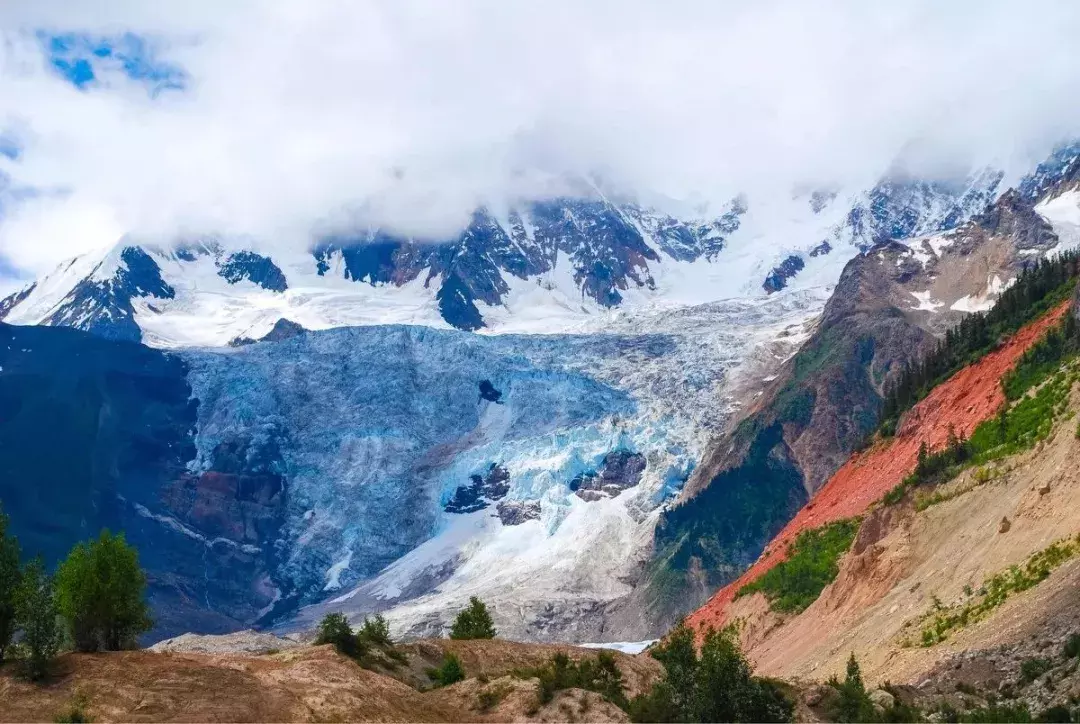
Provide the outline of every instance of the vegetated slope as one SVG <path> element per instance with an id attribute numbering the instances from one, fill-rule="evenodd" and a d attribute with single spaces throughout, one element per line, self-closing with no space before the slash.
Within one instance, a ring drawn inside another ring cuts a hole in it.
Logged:
<path id="1" fill-rule="evenodd" d="M 537 680 L 512 678 L 511 671 L 544 665 L 559 650 L 574 659 L 596 656 L 594 650 L 499 641 L 439 641 L 420 641 L 398 647 L 406 662 L 388 674 L 365 669 L 326 646 L 304 646 L 270 654 L 118 652 L 94 655 L 67 654 L 59 658 L 54 678 L 45 686 L 22 680 L 11 665 L 0 668 L 0 721 L 49 721 L 79 700 L 93 721 L 381 721 L 385 722 L 522 721 L 565 721 L 568 712 L 588 721 L 626 721 L 625 713 L 595 693 L 575 689 L 559 691 L 551 702 L 543 705 L 537 700 Z M 426 680 L 424 666 L 437 666 L 446 651 L 458 656 L 468 678 L 451 686 L 424 691 L 406 682 L 414 678 Z M 659 675 L 660 665 L 650 658 L 613 653 L 631 695 L 650 685 Z"/>
<path id="2" fill-rule="evenodd" d="M 791 520 L 769 544 L 760 558 L 736 580 L 723 588 L 703 607 L 689 617 L 689 623 L 695 627 L 720 626 L 729 620 L 729 607 L 739 588 L 758 577 L 784 559 L 789 545 L 801 531 L 818 527 L 830 522 L 862 514 L 914 470 L 921 447 L 924 443 L 932 449 L 944 446 L 951 432 L 967 438 L 979 423 L 993 416 L 1004 401 L 1000 383 L 1002 377 L 1028 349 L 1068 312 L 1070 301 L 1061 303 L 1047 314 L 1024 327 L 1000 347 L 959 372 L 937 387 L 904 416 L 895 436 L 881 441 L 871 448 L 852 457 Z"/>
<path id="3" fill-rule="evenodd" d="M 935 347 L 937 337 L 968 313 L 988 309 L 1026 265 L 1075 247 L 1080 239 L 1074 220 L 1080 200 L 1076 187 L 1080 158 L 1075 145 L 1064 147 L 1034 173 L 968 221 L 951 230 L 914 238 L 886 239 L 848 263 L 812 337 L 744 410 L 740 423 L 715 439 L 683 490 L 679 504 L 663 514 L 657 528 L 655 553 L 639 597 L 644 607 L 669 614 L 686 600 L 702 601 L 741 572 L 877 426 L 882 399 L 906 365 Z"/>
<path id="4" fill-rule="evenodd" d="M 1080 492 L 1079 442 L 1075 416 L 1080 407 L 1080 368 L 1074 354 L 1041 377 L 1039 390 L 1012 402 L 1005 416 L 1030 425 L 1026 449 L 970 467 L 936 485 L 925 484 L 911 490 L 897 502 L 883 502 L 866 515 L 852 548 L 840 559 L 838 576 L 807 609 L 794 616 L 778 615 L 759 594 L 744 596 L 725 607 L 727 617 L 741 619 L 748 655 L 763 674 L 823 680 L 842 671 L 848 656 L 854 652 L 868 682 L 907 685 L 925 703 L 962 709 L 994 702 L 1026 706 L 1033 714 L 1055 704 L 1073 708 L 1080 681 L 1075 659 L 1080 651 L 1080 614 L 1075 603 L 1080 577 L 1080 509 L 1074 504 Z M 1051 386 L 1058 401 L 1043 409 L 1037 425 L 1025 412 Z M 990 419 L 982 429 L 994 428 L 998 421 Z"/>

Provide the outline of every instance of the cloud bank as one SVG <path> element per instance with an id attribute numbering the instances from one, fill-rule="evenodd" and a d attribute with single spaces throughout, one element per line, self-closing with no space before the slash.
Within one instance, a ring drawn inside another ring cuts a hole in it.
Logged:
<path id="1" fill-rule="evenodd" d="M 412 233 L 440 235 L 460 227 L 476 204 L 558 192 L 566 175 L 595 172 L 624 192 L 719 204 L 734 195 L 787 194 L 795 186 L 867 184 L 904 153 L 916 173 L 950 174 L 976 163 L 1029 161 L 1080 129 L 1080 4 L 1052 2 L 649 2 L 635 0 L 574 2 L 295 0 L 153 3 L 140 0 L 10 0 L 0 6 L 0 167 L 8 179 L 0 197 L 0 256 L 27 275 L 40 272 L 71 254 L 113 242 L 125 232 L 158 235 L 212 231 L 252 235 L 268 243 L 307 244 L 313 231 L 362 219 Z"/>

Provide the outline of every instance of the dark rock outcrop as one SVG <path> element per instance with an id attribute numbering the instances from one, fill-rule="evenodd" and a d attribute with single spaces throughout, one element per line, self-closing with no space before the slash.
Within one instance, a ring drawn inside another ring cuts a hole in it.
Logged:
<path id="1" fill-rule="evenodd" d="M 444 507 L 445 512 L 461 514 L 475 512 L 487 508 L 490 504 L 503 498 L 509 491 L 509 471 L 494 462 L 484 475 L 477 474 L 471 475 L 469 484 L 457 488 L 452 498 Z"/>
<path id="2" fill-rule="evenodd" d="M 778 266 L 774 267 L 765 280 L 762 286 L 765 291 L 770 294 L 779 291 L 787 286 L 788 281 L 792 278 L 805 267 L 805 262 L 800 256 L 794 255 L 788 255 Z"/>
<path id="3" fill-rule="evenodd" d="M 288 286 L 285 276 L 279 267 L 268 257 L 248 251 L 240 251 L 230 255 L 227 259 L 218 263 L 218 274 L 223 278 L 233 284 L 245 279 L 250 281 L 267 290 L 278 292 L 283 292 L 287 290 Z"/>
<path id="4" fill-rule="evenodd" d="M 568 259 L 581 294 L 608 308 L 622 303 L 622 291 L 635 287 L 654 288 L 649 265 L 661 260 L 638 229 L 646 228 L 664 253 L 677 260 L 690 261 L 719 254 L 727 237 L 738 228 L 746 203 L 736 199 L 729 210 L 711 222 L 690 223 L 651 212 L 632 204 L 614 204 L 590 191 L 581 197 L 563 197 L 530 203 L 509 213 L 505 222 L 497 222 L 487 208 L 476 209 L 468 226 L 454 239 L 425 240 L 401 236 L 383 229 L 354 237 L 340 236 L 324 239 L 313 250 L 320 275 L 329 272 L 331 260 L 340 254 L 344 277 L 360 283 L 400 285 L 422 277 L 426 286 L 440 279 L 436 297 L 442 317 L 455 328 L 473 331 L 485 326 L 479 304 L 500 305 L 509 291 L 507 276 L 526 279 L 551 271 L 560 255 Z"/>
<path id="5" fill-rule="evenodd" d="M 480 398 L 498 404 L 502 404 L 502 392 L 496 389 L 489 379 L 479 381 L 479 388 Z"/>
<path id="6" fill-rule="evenodd" d="M 160 267 L 141 247 L 129 246 L 120 251 L 120 263 L 112 276 L 104 279 L 95 279 L 92 274 L 79 282 L 52 313 L 41 324 L 51 326 L 75 326 L 104 338 L 137 342 L 142 339 L 141 329 L 135 321 L 132 300 L 139 297 L 175 298 L 175 290 L 162 279 Z"/>
<path id="7" fill-rule="evenodd" d="M 533 520 L 539 519 L 541 508 L 539 501 L 500 501 L 497 506 L 497 513 L 503 525 L 514 526 Z"/>
<path id="8" fill-rule="evenodd" d="M 616 497 L 623 491 L 638 484 L 646 468 L 646 459 L 641 453 L 618 450 L 606 454 L 597 471 L 584 473 L 573 478 L 569 484 L 570 489 L 579 497 L 587 501 Z"/>
<path id="9" fill-rule="evenodd" d="M 239 347 L 257 343 L 258 342 L 271 342 L 280 341 L 296 337 L 305 334 L 308 330 L 298 323 L 292 321 L 281 317 L 267 334 L 258 339 L 254 339 L 247 337 L 238 337 L 230 340 L 228 346 L 233 347 Z"/>

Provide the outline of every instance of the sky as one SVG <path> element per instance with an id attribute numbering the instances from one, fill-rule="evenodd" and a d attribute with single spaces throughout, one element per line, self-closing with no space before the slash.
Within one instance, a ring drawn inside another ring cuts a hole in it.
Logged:
<path id="1" fill-rule="evenodd" d="M 754 199 L 808 188 L 865 186 L 901 160 L 911 173 L 946 177 L 984 163 L 1026 164 L 1080 131 L 1080 3 L 1031 1 L 762 2 L 603 0 L 385 0 L 161 0 L 6 0 L 0 4 L 0 278 L 33 277 L 74 254 L 113 243 L 126 233 L 166 238 L 203 233 L 249 235 L 264 245 L 307 246 L 314 235 L 362 224 L 386 225 L 405 233 L 437 237 L 454 233 L 476 206 L 561 193 L 567 178 L 591 173 L 608 187 L 660 205 L 705 204 L 714 209 L 741 192 Z"/>

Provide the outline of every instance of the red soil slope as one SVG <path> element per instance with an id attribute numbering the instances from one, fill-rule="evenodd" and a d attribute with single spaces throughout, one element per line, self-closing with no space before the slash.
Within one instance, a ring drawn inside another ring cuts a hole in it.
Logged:
<path id="1" fill-rule="evenodd" d="M 897 434 L 893 438 L 849 459 L 768 545 L 760 558 L 738 579 L 716 593 L 706 604 L 686 620 L 692 628 L 721 627 L 726 621 L 726 610 L 738 590 L 782 561 L 787 555 L 788 546 L 800 532 L 842 519 L 860 515 L 913 471 L 922 441 L 934 450 L 946 442 L 950 426 L 960 435 L 968 437 L 979 423 L 993 416 L 1004 400 L 999 381 L 1025 351 L 1068 311 L 1069 302 L 1065 302 L 1020 330 L 1001 347 L 974 364 L 961 370 L 936 388 L 902 418 Z"/>

